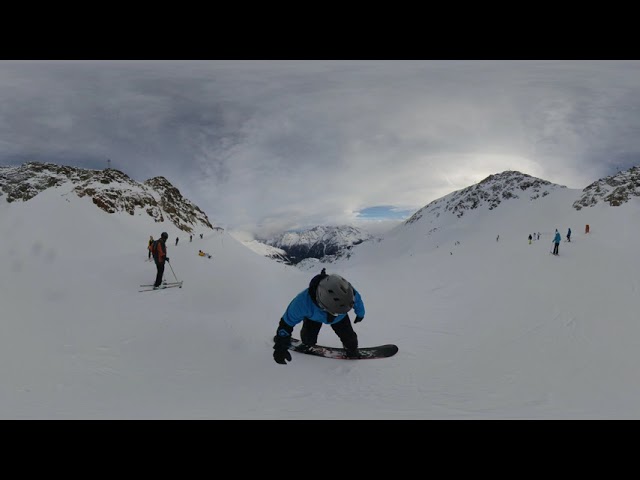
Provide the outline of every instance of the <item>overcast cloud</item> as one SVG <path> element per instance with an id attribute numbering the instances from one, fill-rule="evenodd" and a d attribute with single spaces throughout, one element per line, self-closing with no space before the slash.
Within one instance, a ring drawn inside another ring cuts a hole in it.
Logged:
<path id="1" fill-rule="evenodd" d="M 0 165 L 12 165 L 35 159 L 88 168 L 105 168 L 108 163 L 139 181 L 162 174 L 207 213 L 213 223 L 232 229 L 264 234 L 315 225 L 358 224 L 359 212 L 380 205 L 411 213 L 435 199 L 510 168 L 573 188 L 583 188 L 599 178 L 640 163 L 640 61 L 231 61 L 0 61 Z"/>

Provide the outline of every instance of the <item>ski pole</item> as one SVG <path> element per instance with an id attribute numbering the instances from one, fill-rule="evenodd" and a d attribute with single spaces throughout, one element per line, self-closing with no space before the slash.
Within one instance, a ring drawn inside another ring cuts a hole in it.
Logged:
<path id="1" fill-rule="evenodd" d="M 179 281 L 176 276 L 174 271 L 173 270 L 171 263 L 169 261 L 166 263 L 169 263 L 172 273 L 173 273 L 176 280 L 176 282 L 180 282 Z"/>

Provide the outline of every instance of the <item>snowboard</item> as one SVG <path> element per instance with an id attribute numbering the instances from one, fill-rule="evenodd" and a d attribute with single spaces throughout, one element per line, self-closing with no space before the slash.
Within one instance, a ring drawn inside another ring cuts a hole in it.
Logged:
<path id="1" fill-rule="evenodd" d="M 360 357 L 354 358 L 346 357 L 346 351 L 344 348 L 323 346 L 319 345 L 311 346 L 304 345 L 299 339 L 291 338 L 291 342 L 289 346 L 289 350 L 310 355 L 327 358 L 351 360 L 367 359 L 386 358 L 395 355 L 399 350 L 397 346 L 392 344 L 381 345 L 372 347 L 362 347 L 358 349 Z"/>

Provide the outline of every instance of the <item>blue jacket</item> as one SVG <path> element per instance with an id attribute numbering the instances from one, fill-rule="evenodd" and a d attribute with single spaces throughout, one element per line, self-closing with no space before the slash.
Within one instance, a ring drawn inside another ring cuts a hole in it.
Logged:
<path id="1" fill-rule="evenodd" d="M 553 242 L 557 244 L 559 244 L 561 241 L 561 236 L 559 232 L 556 232 Z"/>
<path id="2" fill-rule="evenodd" d="M 282 318 L 286 324 L 292 327 L 301 322 L 306 318 L 310 320 L 327 324 L 334 324 L 344 319 L 347 314 L 342 314 L 332 318 L 336 318 L 330 322 L 327 320 L 328 314 L 317 305 L 312 299 L 308 288 L 301 292 L 291 301 Z M 361 295 L 354 289 L 355 302 L 353 310 L 358 317 L 365 317 L 365 310 Z"/>

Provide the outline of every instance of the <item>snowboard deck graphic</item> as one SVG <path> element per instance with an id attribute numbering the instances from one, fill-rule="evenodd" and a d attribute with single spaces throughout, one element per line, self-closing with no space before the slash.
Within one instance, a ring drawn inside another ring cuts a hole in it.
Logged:
<path id="1" fill-rule="evenodd" d="M 299 339 L 291 338 L 289 349 L 300 353 L 327 358 L 351 360 L 385 358 L 395 355 L 399 350 L 397 346 L 392 344 L 388 344 L 371 347 L 362 347 L 358 349 L 360 357 L 354 358 L 346 357 L 346 351 L 344 348 L 323 346 L 319 345 L 311 346 L 304 345 Z"/>

